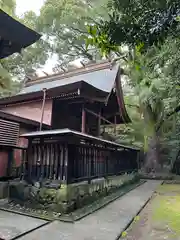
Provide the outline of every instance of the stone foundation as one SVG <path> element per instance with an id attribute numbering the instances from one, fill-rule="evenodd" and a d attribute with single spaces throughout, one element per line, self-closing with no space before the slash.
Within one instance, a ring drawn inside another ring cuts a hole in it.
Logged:
<path id="1" fill-rule="evenodd" d="M 96 200 L 100 198 L 108 195 L 119 188 L 127 184 L 134 183 L 139 181 L 139 177 L 134 174 L 124 174 L 126 175 L 114 176 L 106 178 L 103 178 L 92 180 L 90 184 L 86 181 L 67 185 L 56 182 L 46 183 L 45 184 L 35 183 L 32 185 L 28 185 L 25 181 L 19 182 L 11 182 L 9 186 L 9 198 L 15 201 L 27 205 L 29 203 L 31 208 L 37 208 L 44 209 L 60 213 L 67 213 L 71 212 L 76 209 L 83 207 L 83 206 L 91 203 Z"/>
<path id="2" fill-rule="evenodd" d="M 0 199 L 7 198 L 8 196 L 8 182 L 0 182 Z"/>

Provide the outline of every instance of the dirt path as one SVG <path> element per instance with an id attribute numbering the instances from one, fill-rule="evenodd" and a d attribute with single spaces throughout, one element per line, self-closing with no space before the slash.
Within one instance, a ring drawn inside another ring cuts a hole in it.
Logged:
<path id="1" fill-rule="evenodd" d="M 180 238 L 180 185 L 162 185 L 157 191 L 153 198 L 145 208 L 135 220 L 128 230 L 128 231 L 123 234 L 125 236 L 120 239 L 129 240 L 165 240 L 163 239 L 170 240 L 179 240 Z"/>

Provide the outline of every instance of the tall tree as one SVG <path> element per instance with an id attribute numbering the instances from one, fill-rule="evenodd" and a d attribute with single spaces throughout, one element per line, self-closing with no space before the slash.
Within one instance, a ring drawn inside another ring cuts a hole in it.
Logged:
<path id="1" fill-rule="evenodd" d="M 45 64 L 45 62 L 48 57 L 48 56 L 44 50 L 46 48 L 44 47 L 45 43 L 41 40 L 26 49 L 23 50 L 21 54 L 13 54 L 13 55 L 1 60 L 1 69 L 3 69 L 3 74 L 6 71 L 6 82 L 9 82 L 8 88 L 4 89 L 5 90 L 1 89 L 1 96 L 6 96 L 15 93 L 20 90 L 20 89 L 23 85 L 24 76 L 30 72 L 30 71 L 34 73 L 38 67 L 40 67 Z M 1 0 L 0 3 L 1 8 L 7 13 L 17 20 L 21 22 L 27 26 L 35 30 L 36 30 L 36 24 L 38 16 L 36 16 L 34 12 L 29 12 L 24 15 L 23 18 L 19 19 L 19 18 L 16 14 L 16 1 L 14 0 Z M 3 79 L 5 79 L 4 76 Z"/>
<path id="2" fill-rule="evenodd" d="M 91 60 L 95 60 L 100 57 L 97 50 L 98 49 L 86 48 L 84 39 L 83 35 L 87 35 L 86 29 L 86 25 L 95 22 L 99 19 L 105 19 L 108 17 L 107 12 L 107 8 L 106 4 L 108 0 L 103 1 L 85 0 L 64 0 L 60 1 L 56 0 L 46 0 L 44 6 L 42 7 L 40 16 L 38 20 L 38 27 L 39 31 L 43 33 L 45 39 L 49 44 L 49 48 L 47 49 L 50 55 L 55 54 L 58 59 L 58 66 L 65 65 L 66 67 L 69 62 L 81 57 L 91 61 Z"/>
<path id="3" fill-rule="evenodd" d="M 130 80 L 136 96 L 139 96 L 139 105 L 143 115 L 145 133 L 144 131 L 146 155 L 146 170 L 157 170 L 160 160 L 160 142 L 162 126 L 166 119 L 171 116 L 179 110 L 178 105 L 176 108 L 177 100 L 177 88 L 179 71 L 176 64 L 179 62 L 179 41 L 176 34 L 179 33 L 179 21 L 178 17 L 180 6 L 180 2 L 175 0 L 167 1 L 163 0 L 153 1 L 143 1 L 135 0 L 127 1 L 113 0 L 110 6 L 110 20 L 106 21 L 101 21 L 97 24 L 89 27 L 90 38 L 87 39 L 87 43 L 100 48 L 102 54 L 109 55 L 112 51 L 121 58 L 121 63 L 126 67 Z M 125 45 L 128 46 L 128 56 L 127 58 L 121 48 Z M 168 91 L 165 89 L 169 86 Z M 169 82 L 171 78 L 171 85 Z"/>
<path id="4" fill-rule="evenodd" d="M 48 59 L 55 57 L 56 69 L 58 72 L 61 66 L 67 67 L 70 61 L 80 58 L 86 59 L 86 61 L 100 59 L 99 50 L 90 47 L 86 49 L 84 38 L 84 35 L 87 35 L 86 29 L 86 25 L 95 22 L 99 19 L 107 19 L 108 17 L 106 4 L 108 0 L 103 1 L 103 0 L 98 1 L 92 0 L 64 0 L 60 1 L 56 0 L 46 0 L 41 9 L 39 17 L 32 11 L 27 12 L 20 19 L 16 16 L 14 11 L 14 16 L 20 21 L 31 28 L 42 34 L 41 40 L 24 50 L 22 55 L 18 55 L 14 54 L 13 56 L 2 62 L 3 66 L 13 75 L 21 79 L 26 75 L 34 75 L 37 69 L 43 67 Z M 6 4 L 5 0 L 2 1 Z"/>
<path id="5" fill-rule="evenodd" d="M 180 2 L 177 0 L 154 0 L 150 1 L 142 0 L 129 0 L 125 1 L 117 0 L 112 0 L 109 4 L 109 18 L 107 21 L 101 20 L 97 26 L 98 30 L 98 34 L 103 36 L 106 35 L 111 45 L 120 45 L 123 43 L 133 47 L 142 43 L 143 43 L 146 48 L 155 44 L 157 45 L 162 43 L 166 38 L 169 35 L 176 37 L 179 35 L 179 26 Z"/>

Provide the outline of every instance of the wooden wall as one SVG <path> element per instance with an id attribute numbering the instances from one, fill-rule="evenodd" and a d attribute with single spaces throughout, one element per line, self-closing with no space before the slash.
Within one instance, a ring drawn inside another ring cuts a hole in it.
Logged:
<path id="1" fill-rule="evenodd" d="M 5 177 L 7 174 L 8 158 L 8 151 L 4 149 L 0 149 L 0 178 L 3 177 Z"/>
<path id="2" fill-rule="evenodd" d="M 41 112 L 42 105 L 42 101 L 38 101 L 36 102 L 23 103 L 18 104 L 10 105 L 6 107 L 1 108 L 1 111 L 15 115 L 21 117 L 36 121 L 40 122 L 41 118 L 41 116 L 42 110 Z M 47 99 L 45 104 L 44 115 L 43 123 L 49 125 L 51 125 L 52 105 L 52 100 Z"/>
<path id="3" fill-rule="evenodd" d="M 52 128 L 55 129 L 60 129 L 67 128 L 78 131 L 81 131 L 81 122 L 82 108 L 82 104 L 80 103 L 75 103 L 66 101 L 54 100 L 53 103 L 53 107 L 52 124 Z"/>
<path id="4" fill-rule="evenodd" d="M 16 167 L 20 167 L 23 159 L 22 150 L 20 149 L 14 149 L 14 159 L 16 166 Z M 28 140 L 24 138 L 19 138 L 18 141 L 17 146 L 20 147 L 24 147 L 24 148 L 28 147 Z M 20 127 L 20 131 L 19 135 L 27 133 L 32 131 L 31 129 L 25 128 Z"/>
<path id="5" fill-rule="evenodd" d="M 23 158 L 23 150 L 19 148 L 26 148 L 28 145 L 28 140 L 24 138 L 19 138 L 18 136 L 16 147 L 9 147 L 1 146 L 0 144 L 0 178 L 6 178 L 7 176 L 7 174 L 8 160 L 11 159 L 11 162 L 16 169 L 20 169 Z M 37 130 L 33 127 L 32 129 L 32 126 L 30 127 L 27 126 L 25 127 L 20 124 L 19 135 L 19 136 L 22 134 Z M 10 166 L 11 168 L 9 172 L 10 176 L 8 177 L 11 177 L 12 172 L 12 166 Z"/>

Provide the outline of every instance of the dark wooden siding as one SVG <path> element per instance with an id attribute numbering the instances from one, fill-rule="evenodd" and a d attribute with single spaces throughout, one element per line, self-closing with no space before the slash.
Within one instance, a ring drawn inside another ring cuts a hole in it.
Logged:
<path id="1" fill-rule="evenodd" d="M 81 131 L 81 123 L 82 107 L 82 103 L 75 103 L 67 101 L 55 100 L 53 102 L 52 121 L 52 128 L 55 129 L 60 129 L 67 128 L 72 129 L 77 131 Z"/>
<path id="2" fill-rule="evenodd" d="M 0 119 L 0 146 L 16 146 L 18 141 L 19 133 L 19 124 L 14 122 L 7 121 L 2 119 Z"/>
<path id="3" fill-rule="evenodd" d="M 8 176 L 7 175 L 8 159 L 8 150 L 6 149 L 1 149 L 0 147 L 0 178 Z"/>

